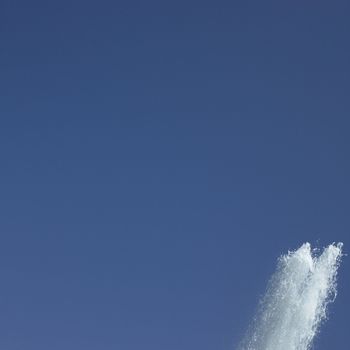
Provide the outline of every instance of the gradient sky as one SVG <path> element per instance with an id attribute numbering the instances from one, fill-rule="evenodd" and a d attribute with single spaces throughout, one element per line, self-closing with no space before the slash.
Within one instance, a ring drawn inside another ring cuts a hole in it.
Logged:
<path id="1" fill-rule="evenodd" d="M 350 226 L 350 138 L 349 65 L 350 7 L 348 1 L 289 2 L 283 1 L 86 1 L 29 1 L 1 0 L 0 6 L 0 345 L 5 350 L 222 350 L 233 349 L 242 336 L 279 255 L 307 240 L 320 247 L 334 241 L 343 241 L 348 251 Z M 340 272 L 338 299 L 331 309 L 331 319 L 323 328 L 316 349 L 345 349 L 350 342 L 349 263 L 346 257 Z"/>

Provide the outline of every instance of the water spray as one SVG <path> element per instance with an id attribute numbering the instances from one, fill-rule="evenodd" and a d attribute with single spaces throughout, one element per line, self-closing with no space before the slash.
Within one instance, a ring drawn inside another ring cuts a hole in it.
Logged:
<path id="1" fill-rule="evenodd" d="M 309 243 L 305 243 L 300 248 L 281 257 L 278 262 L 277 268 L 268 285 L 266 293 L 260 303 L 259 310 L 247 335 L 238 349 L 243 350 L 309 350 L 320 326 L 327 316 L 327 305 L 334 300 L 337 292 L 336 283 L 337 272 L 342 255 L 342 243 L 331 244 L 322 251 L 312 250 Z"/>

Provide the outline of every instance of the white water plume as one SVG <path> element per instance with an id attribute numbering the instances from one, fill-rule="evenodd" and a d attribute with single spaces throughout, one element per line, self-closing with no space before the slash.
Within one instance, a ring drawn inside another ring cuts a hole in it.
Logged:
<path id="1" fill-rule="evenodd" d="M 336 294 L 336 281 L 337 271 L 342 254 L 342 244 L 331 244 L 321 252 L 311 250 L 310 243 L 305 243 L 299 249 L 281 257 L 278 263 L 277 270 L 272 277 L 268 285 L 267 291 L 261 302 L 260 308 L 250 331 L 240 347 L 241 350 L 309 350 L 321 324 L 326 318 L 326 310 L 328 303 L 334 301 Z"/>

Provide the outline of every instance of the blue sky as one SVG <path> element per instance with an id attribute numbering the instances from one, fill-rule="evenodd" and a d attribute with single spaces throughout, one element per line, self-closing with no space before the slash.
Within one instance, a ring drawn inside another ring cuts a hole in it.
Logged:
<path id="1" fill-rule="evenodd" d="M 205 350 L 232 349 L 241 338 L 279 255 L 308 241 L 321 247 L 333 241 L 343 241 L 348 250 L 350 225 L 349 104 L 349 5 L 346 1 L 312 3 L 244 1 L 62 1 L 58 2 L 1 0 L 0 8 L 0 348 L 10 350 L 100 349 Z M 349 264 L 346 257 L 339 275 L 339 295 L 317 344 L 317 349 L 344 349 L 349 342 Z"/>

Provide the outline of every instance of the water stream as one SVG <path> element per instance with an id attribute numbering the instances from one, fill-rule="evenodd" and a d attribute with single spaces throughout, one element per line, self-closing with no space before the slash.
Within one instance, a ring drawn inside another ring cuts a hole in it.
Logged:
<path id="1" fill-rule="evenodd" d="M 309 243 L 305 243 L 298 249 L 283 256 L 279 259 L 277 268 L 268 285 L 267 291 L 260 304 L 259 310 L 247 335 L 238 349 L 243 350 L 309 350 L 322 322 L 326 319 L 327 305 L 335 299 L 336 293 L 336 277 L 342 254 L 342 244 L 331 244 L 322 251 L 312 250 Z"/>

